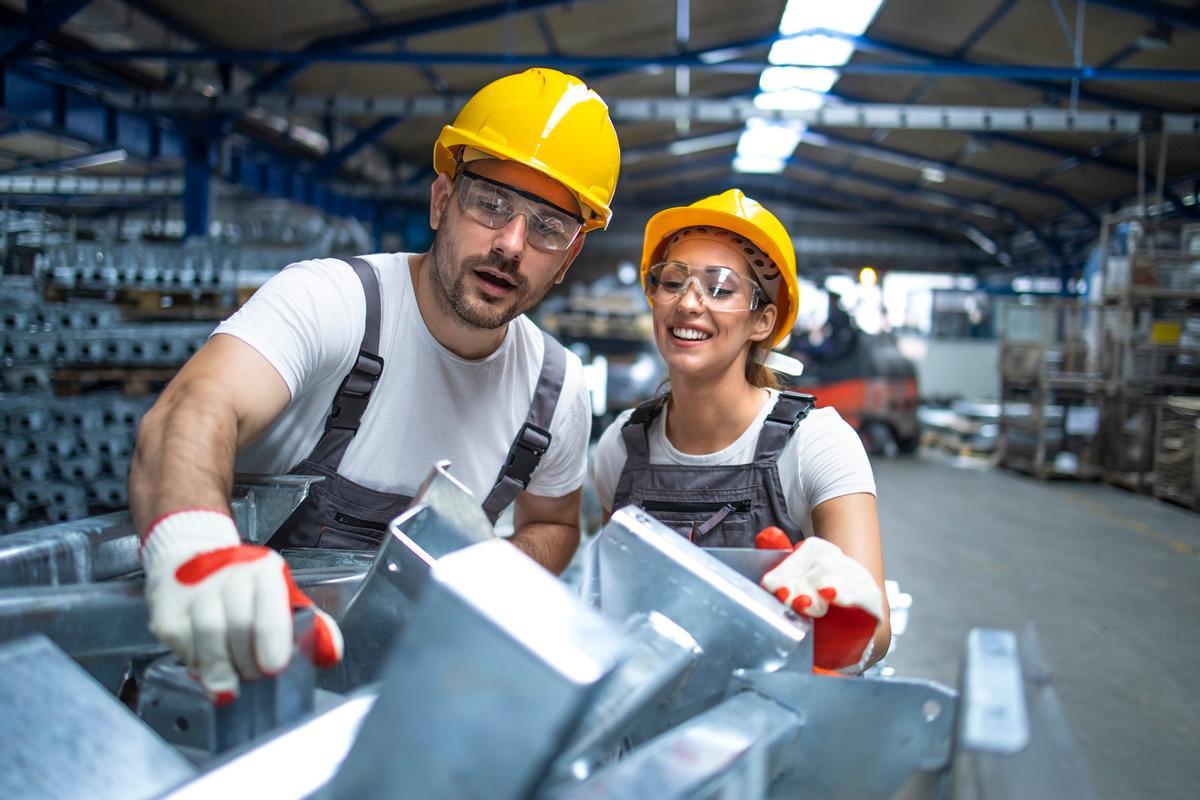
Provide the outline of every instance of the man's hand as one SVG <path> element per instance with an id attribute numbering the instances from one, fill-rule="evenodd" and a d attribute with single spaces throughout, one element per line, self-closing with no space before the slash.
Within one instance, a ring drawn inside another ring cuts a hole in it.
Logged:
<path id="1" fill-rule="evenodd" d="M 338 625 L 297 588 L 282 557 L 266 547 L 242 544 L 234 522 L 225 512 L 191 509 L 169 513 L 151 526 L 141 543 L 151 630 L 179 656 L 218 705 L 232 700 L 237 695 L 239 678 L 251 680 L 280 673 L 291 659 L 293 636 L 292 609 L 310 607 L 314 611 L 313 658 L 317 666 L 330 666 L 341 660 L 343 643 Z"/>
<path id="2" fill-rule="evenodd" d="M 798 613 L 812 619 L 814 628 L 814 666 L 824 669 L 849 669 L 856 672 L 869 660 L 872 639 L 883 615 L 882 596 L 874 580 L 865 567 L 846 555 L 835 545 L 823 539 L 813 537 L 801 541 L 787 558 L 762 578 L 762 586 Z M 780 542 L 769 527 L 755 538 L 760 547 L 778 547 Z"/>

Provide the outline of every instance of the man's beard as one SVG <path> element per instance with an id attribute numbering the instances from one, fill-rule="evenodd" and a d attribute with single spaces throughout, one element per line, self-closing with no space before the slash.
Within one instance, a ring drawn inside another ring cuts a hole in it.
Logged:
<path id="1" fill-rule="evenodd" d="M 482 256 L 471 256 L 459 259 L 454 245 L 447 246 L 442 237 L 435 234 L 431 249 L 432 260 L 431 278 L 440 303 L 468 326 L 481 329 L 492 330 L 502 327 L 519 315 L 539 302 L 548 290 L 548 286 L 535 297 L 531 297 L 528 281 L 519 271 L 517 263 L 493 253 Z M 484 293 L 472 292 L 473 297 L 468 297 L 467 281 L 476 269 L 485 267 L 504 275 L 514 284 L 514 291 L 507 297 L 490 297 Z"/>

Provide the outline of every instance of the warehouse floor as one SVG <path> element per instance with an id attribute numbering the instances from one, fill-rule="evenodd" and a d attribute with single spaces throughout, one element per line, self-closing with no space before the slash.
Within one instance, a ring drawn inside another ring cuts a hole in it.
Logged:
<path id="1" fill-rule="evenodd" d="M 1200 515 L 1099 483 L 1045 482 L 1001 469 L 962 469 L 932 455 L 875 462 L 888 576 L 914 597 L 908 628 L 889 660 L 899 675 L 929 677 L 954 686 L 961 648 L 970 627 L 985 626 L 1019 630 L 1032 620 L 1096 791 L 1104 798 L 1195 798 L 1200 779 L 1200 592 Z"/>

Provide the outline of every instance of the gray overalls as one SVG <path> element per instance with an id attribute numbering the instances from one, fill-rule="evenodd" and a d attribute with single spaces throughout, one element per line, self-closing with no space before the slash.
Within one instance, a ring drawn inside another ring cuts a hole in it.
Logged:
<path id="1" fill-rule="evenodd" d="M 371 266 L 361 258 L 347 259 L 363 286 L 366 302 L 366 325 L 356 364 L 343 380 L 333 400 L 324 433 L 308 457 L 291 470 L 291 474 L 324 476 L 325 480 L 314 484 L 306 500 L 289 516 L 267 543 L 273 548 L 310 547 L 374 550 L 383 539 L 389 522 L 408 507 L 411 497 L 374 490 L 360 485 L 338 474 L 337 469 L 356 432 L 385 364 L 378 354 L 382 302 L 377 277 Z M 545 343 L 543 363 L 526 421 L 514 440 L 495 483 L 482 506 L 492 523 L 525 487 L 551 442 L 549 429 L 565 376 L 565 350 L 556 340 L 543 332 Z"/>
<path id="2" fill-rule="evenodd" d="M 649 429 L 654 420 L 661 412 L 670 394 L 649 400 L 637 407 L 621 431 L 628 455 L 615 492 L 612 511 L 633 503 L 690 540 L 703 547 L 754 547 L 754 536 L 767 526 L 779 526 L 794 543 L 805 537 L 802 531 L 788 523 L 785 499 L 776 461 L 791 435 L 815 405 L 813 396 L 781 391 L 759 434 L 752 464 L 706 466 L 649 463 Z"/>

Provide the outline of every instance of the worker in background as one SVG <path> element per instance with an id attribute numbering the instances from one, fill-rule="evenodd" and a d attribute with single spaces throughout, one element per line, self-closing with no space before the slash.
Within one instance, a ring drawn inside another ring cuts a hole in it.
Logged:
<path id="1" fill-rule="evenodd" d="M 292 652 L 292 607 L 312 605 L 293 585 L 276 547 L 375 548 L 437 460 L 450 459 L 452 474 L 480 498 L 492 521 L 515 500 L 513 544 L 551 571 L 564 570 L 578 546 L 581 490 L 591 418 L 580 361 L 522 315 L 563 278 L 590 231 L 607 227 L 619 166 L 619 144 L 604 101 L 578 79 L 552 70 L 533 69 L 495 81 L 478 92 L 436 139 L 429 219 L 436 236 L 429 251 L 306 261 L 291 265 L 267 282 L 180 371 L 141 423 L 130 478 L 131 511 L 140 531 L 151 629 L 185 661 L 217 702 L 233 699 L 240 681 L 282 671 Z M 229 512 L 235 462 L 239 471 L 324 476 L 265 548 L 243 543 Z M 317 611 L 317 663 L 327 666 L 341 659 L 342 641 L 335 622 Z"/>
<path id="2" fill-rule="evenodd" d="M 763 586 L 797 611 L 815 619 L 816 666 L 858 672 L 885 654 L 890 638 L 873 473 L 857 433 L 831 408 L 814 409 L 811 396 L 780 391 L 776 374 L 768 367 L 772 348 L 787 336 L 797 315 L 798 291 L 794 249 L 787 231 L 773 214 L 736 188 L 686 206 L 659 211 L 646 225 L 641 267 L 642 282 L 652 310 L 654 338 L 669 371 L 669 392 L 620 415 L 599 439 L 594 460 L 594 483 L 605 513 L 633 503 L 703 547 L 794 547 L 796 551 L 764 578 Z"/>

